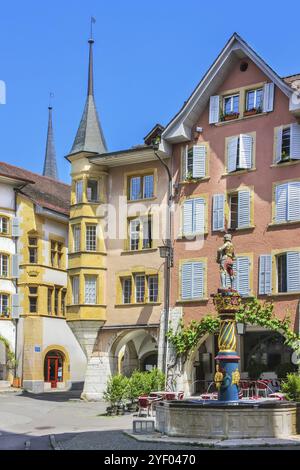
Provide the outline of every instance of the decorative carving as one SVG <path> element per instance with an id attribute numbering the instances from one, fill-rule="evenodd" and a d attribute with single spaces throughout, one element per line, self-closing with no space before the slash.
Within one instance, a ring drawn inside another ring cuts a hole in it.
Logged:
<path id="1" fill-rule="evenodd" d="M 224 376 L 222 372 L 221 373 L 219 364 L 216 364 L 216 370 L 214 378 L 215 384 L 217 389 L 219 390 L 222 384 Z"/>
<path id="2" fill-rule="evenodd" d="M 224 244 L 219 248 L 217 252 L 217 256 L 216 260 L 219 265 L 220 269 L 220 273 L 221 287 L 226 290 L 226 274 L 229 274 L 230 280 L 231 290 L 233 286 L 233 282 L 235 275 L 233 268 L 233 263 L 235 259 L 234 248 L 232 241 L 232 238 L 230 234 L 224 234 Z"/>
<path id="3" fill-rule="evenodd" d="M 238 368 L 233 372 L 232 373 L 232 385 L 238 385 L 240 381 L 240 374 Z"/>

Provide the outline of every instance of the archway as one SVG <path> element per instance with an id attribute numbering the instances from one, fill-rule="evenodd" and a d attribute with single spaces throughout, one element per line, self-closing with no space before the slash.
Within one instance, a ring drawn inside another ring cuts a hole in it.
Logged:
<path id="1" fill-rule="evenodd" d="M 51 388 L 53 389 L 57 388 L 58 383 L 62 383 L 65 381 L 64 372 L 64 367 L 65 359 L 64 355 L 61 351 L 57 350 L 49 350 L 45 356 L 44 363 L 44 381 L 51 384 Z"/>

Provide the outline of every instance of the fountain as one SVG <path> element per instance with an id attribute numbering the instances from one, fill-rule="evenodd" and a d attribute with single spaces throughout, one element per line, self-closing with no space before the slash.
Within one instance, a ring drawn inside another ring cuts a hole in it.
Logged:
<path id="1" fill-rule="evenodd" d="M 219 351 L 216 357 L 216 369 L 214 381 L 218 391 L 218 400 L 203 400 L 194 398 L 182 400 L 164 401 L 157 406 L 156 413 L 156 430 L 169 436 L 209 438 L 228 438 L 285 437 L 296 434 L 296 403 L 271 399 L 239 399 L 239 383 L 240 379 L 239 366 L 239 357 L 237 353 L 237 337 L 235 317 L 235 312 L 241 308 L 242 300 L 237 291 L 233 289 L 234 271 L 233 273 L 234 249 L 230 234 L 225 234 L 223 246 L 218 250 L 217 261 L 220 266 L 221 287 L 213 297 L 214 304 L 220 319 L 220 328 L 218 340 L 218 347 Z M 227 287 L 229 277 L 231 287 Z"/>

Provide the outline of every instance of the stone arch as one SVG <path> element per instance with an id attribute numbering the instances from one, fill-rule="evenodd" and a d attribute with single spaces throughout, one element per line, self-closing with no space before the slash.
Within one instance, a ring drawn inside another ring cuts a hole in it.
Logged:
<path id="1" fill-rule="evenodd" d="M 70 380 L 70 359 L 68 351 L 63 346 L 54 344 L 49 346 L 43 351 L 43 364 L 45 364 L 45 360 L 48 353 L 52 351 L 57 351 L 62 354 L 63 358 L 63 374 L 64 382 L 69 382 Z"/>

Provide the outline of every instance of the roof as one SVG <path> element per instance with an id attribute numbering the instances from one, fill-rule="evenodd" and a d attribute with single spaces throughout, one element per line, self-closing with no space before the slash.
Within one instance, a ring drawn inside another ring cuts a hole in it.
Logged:
<path id="1" fill-rule="evenodd" d="M 58 173 L 56 159 L 56 154 L 55 150 L 53 130 L 52 121 L 52 108 L 50 105 L 48 108 L 49 111 L 47 137 L 45 157 L 44 161 L 43 176 L 47 176 L 54 179 L 58 180 Z"/>
<path id="2" fill-rule="evenodd" d="M 191 140 L 191 128 L 196 122 L 197 118 L 203 111 L 211 95 L 213 95 L 222 83 L 231 66 L 238 60 L 244 57 L 249 57 L 265 74 L 284 93 L 290 98 L 293 92 L 288 77 L 284 80 L 235 32 L 225 46 L 212 65 L 203 77 L 190 96 L 179 111 L 168 124 L 162 134 L 162 139 L 172 143 Z"/>
<path id="3" fill-rule="evenodd" d="M 68 216 L 69 214 L 71 189 L 69 185 L 48 177 L 37 174 L 16 166 L 11 165 L 5 162 L 0 162 L 0 175 L 13 179 L 24 181 L 25 186 L 19 191 L 24 195 L 30 198 L 37 204 L 48 209 Z"/>
<path id="4" fill-rule="evenodd" d="M 285 76 L 287 77 L 282 77 L 282 78 L 288 85 L 292 85 L 296 80 L 300 80 L 300 74 L 293 74 L 295 75 Z"/>

